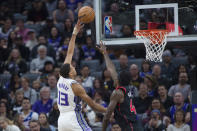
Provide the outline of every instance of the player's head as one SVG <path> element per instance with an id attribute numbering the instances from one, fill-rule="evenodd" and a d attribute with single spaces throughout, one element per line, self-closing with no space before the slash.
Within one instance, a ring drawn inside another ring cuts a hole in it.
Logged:
<path id="1" fill-rule="evenodd" d="M 131 78 L 131 74 L 127 71 L 121 71 L 119 75 L 119 78 L 120 86 L 128 86 L 130 84 Z"/>
<path id="2" fill-rule="evenodd" d="M 70 64 L 68 63 L 66 63 L 62 65 L 60 69 L 60 75 L 65 78 L 72 78 L 76 76 L 77 74 L 75 68 Z"/>

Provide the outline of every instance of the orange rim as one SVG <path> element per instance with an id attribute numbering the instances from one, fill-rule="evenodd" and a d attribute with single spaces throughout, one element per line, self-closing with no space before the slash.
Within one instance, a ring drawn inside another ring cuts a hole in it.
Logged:
<path id="1" fill-rule="evenodd" d="M 162 30 L 155 29 L 151 30 L 142 30 L 136 31 L 135 30 L 134 35 L 139 36 L 146 37 L 153 36 L 149 38 L 151 42 L 150 44 L 157 44 L 155 43 L 161 44 L 164 39 L 164 35 L 166 35 L 170 32 L 167 30 Z M 159 37 L 156 37 L 157 36 Z"/>

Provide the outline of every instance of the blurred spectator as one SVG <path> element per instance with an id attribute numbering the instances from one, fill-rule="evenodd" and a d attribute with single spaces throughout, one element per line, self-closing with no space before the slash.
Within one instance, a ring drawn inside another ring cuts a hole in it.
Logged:
<path id="1" fill-rule="evenodd" d="M 48 82 L 47 82 L 50 89 L 50 98 L 53 99 L 57 98 L 57 80 L 55 76 L 56 75 L 51 74 L 49 75 L 48 76 Z"/>
<path id="2" fill-rule="evenodd" d="M 178 109 L 175 113 L 175 123 L 174 124 L 170 124 L 167 129 L 167 131 L 178 131 L 179 130 L 190 131 L 190 129 L 189 125 L 185 124 L 185 112 L 184 111 L 179 109 L 179 111 Z"/>
<path id="3" fill-rule="evenodd" d="M 121 54 L 119 58 L 119 65 L 116 70 L 117 70 L 118 74 L 119 73 L 122 71 L 129 71 L 128 60 L 128 59 L 127 55 L 123 54 Z"/>
<path id="4" fill-rule="evenodd" d="M 28 33 L 28 39 L 30 39 L 26 42 L 25 46 L 29 48 L 30 52 L 37 44 L 38 46 L 38 40 L 37 42 L 36 34 L 34 30 L 30 30 Z"/>
<path id="5" fill-rule="evenodd" d="M 0 4 L 0 25 L 4 24 L 6 22 L 5 18 L 8 17 L 12 17 L 12 12 L 9 10 L 12 8 L 9 8 L 9 3 L 8 5 L 7 1 L 2 1 Z"/>
<path id="6" fill-rule="evenodd" d="M 30 54 L 29 48 L 25 47 L 25 46 L 22 40 L 23 39 L 22 36 L 18 35 L 17 34 L 16 38 L 15 38 L 13 43 L 15 48 L 19 48 L 17 49 L 19 50 L 22 57 L 23 58 L 27 61 L 29 61 L 29 55 L 30 57 L 29 53 Z"/>
<path id="7" fill-rule="evenodd" d="M 35 90 L 30 87 L 30 82 L 28 78 L 26 77 L 22 77 L 21 80 L 21 87 L 23 87 L 18 90 L 25 92 L 24 93 L 24 97 L 26 97 L 30 99 L 31 104 L 34 104 L 37 100 L 37 95 Z"/>
<path id="8" fill-rule="evenodd" d="M 86 65 L 82 67 L 81 70 L 82 81 L 82 85 L 85 89 L 88 88 L 93 88 L 93 82 L 95 78 L 91 76 L 90 75 L 90 71 L 88 66 Z"/>
<path id="9" fill-rule="evenodd" d="M 38 38 L 38 42 L 39 44 L 34 47 L 31 52 L 31 56 L 32 58 L 36 58 L 38 56 L 38 52 L 36 51 L 38 51 L 38 47 L 41 45 L 42 45 L 46 46 L 47 50 L 47 55 L 51 57 L 55 60 L 56 56 L 56 53 L 52 46 L 50 46 L 47 42 L 46 37 L 44 35 L 40 35 Z"/>
<path id="10" fill-rule="evenodd" d="M 122 130 L 118 123 L 117 124 L 116 122 L 112 124 L 112 126 L 111 131 L 122 131 Z"/>
<path id="11" fill-rule="evenodd" d="M 105 101 L 103 99 L 103 91 L 101 90 L 97 90 L 94 95 L 93 100 L 97 103 L 103 106 L 103 107 L 107 107 L 107 105 Z"/>
<path id="12" fill-rule="evenodd" d="M 121 30 L 122 34 L 121 38 L 124 38 L 133 37 L 133 31 L 130 25 L 123 25 Z"/>
<path id="13" fill-rule="evenodd" d="M 50 97 L 50 88 L 46 87 L 43 87 L 40 91 L 40 100 L 36 101 L 32 108 L 32 110 L 38 113 L 38 114 L 43 113 L 49 113 L 52 108 L 52 105 L 53 101 Z"/>
<path id="14" fill-rule="evenodd" d="M 18 18 L 20 19 L 16 20 L 16 26 L 15 31 L 17 34 L 18 35 L 22 36 L 22 38 L 23 42 L 21 43 L 26 43 L 26 42 L 28 39 L 28 35 L 27 35 L 29 31 L 29 29 L 27 28 L 25 28 L 24 23 L 24 18 Z"/>
<path id="15" fill-rule="evenodd" d="M 10 81 L 5 84 L 5 86 L 6 90 L 10 93 L 11 97 L 13 96 L 16 91 L 17 90 L 21 88 L 21 82 L 20 75 L 17 73 L 13 73 L 11 76 Z"/>
<path id="16" fill-rule="evenodd" d="M 27 20 L 33 23 L 39 23 L 45 21 L 45 20 L 48 16 L 48 10 L 47 12 L 46 6 L 44 2 L 40 0 L 34 0 L 32 4 L 32 8 L 28 11 Z"/>
<path id="17" fill-rule="evenodd" d="M 163 64 L 162 62 L 161 67 L 162 73 L 160 74 L 164 75 L 164 77 L 168 78 L 171 82 L 174 74 L 175 68 L 176 67 L 172 64 L 171 60 L 172 56 L 170 51 L 168 50 L 167 50 L 163 52 Z"/>
<path id="18" fill-rule="evenodd" d="M 67 18 L 64 22 L 64 35 L 67 37 L 71 37 L 73 29 L 73 24 L 71 20 L 72 19 Z"/>
<path id="19" fill-rule="evenodd" d="M 119 11 L 119 7 L 118 3 L 111 3 L 110 7 L 110 11 L 105 15 L 114 16 L 120 13 Z"/>
<path id="20" fill-rule="evenodd" d="M 32 82 L 32 88 L 36 91 L 37 97 L 37 99 L 40 99 L 40 94 L 41 84 L 40 80 L 36 80 Z"/>
<path id="21" fill-rule="evenodd" d="M 30 70 L 33 71 L 37 71 L 43 68 L 44 67 L 44 63 L 47 61 L 51 61 L 53 64 L 54 62 L 53 58 L 52 58 L 48 56 L 47 55 L 47 49 L 44 45 L 40 45 L 37 50 L 38 54 L 38 57 L 32 60 L 30 66 Z"/>
<path id="22" fill-rule="evenodd" d="M 58 127 L 58 118 L 60 114 L 57 103 L 57 100 L 54 100 L 53 105 L 53 107 L 49 114 L 49 123 L 54 126 L 57 127 Z"/>
<path id="23" fill-rule="evenodd" d="M 165 76 L 161 74 L 161 66 L 159 64 L 155 64 L 153 67 L 152 71 L 152 75 L 156 80 L 158 83 L 159 84 L 165 85 L 166 88 L 169 89 L 170 83 L 167 79 L 168 78 L 164 77 Z"/>
<path id="24" fill-rule="evenodd" d="M 169 96 L 168 96 L 167 92 L 168 94 L 167 90 L 168 91 L 164 85 L 159 85 L 158 88 L 158 95 L 159 93 L 158 97 L 161 102 L 163 105 L 165 109 L 167 109 L 174 104 L 173 102 L 173 98 Z"/>
<path id="25" fill-rule="evenodd" d="M 11 49 L 15 47 L 14 42 L 16 38 L 17 35 L 15 31 L 11 31 L 9 34 L 8 39 L 8 44 L 7 45 L 9 49 Z"/>
<path id="26" fill-rule="evenodd" d="M 78 3 L 84 1 L 82 0 L 65 0 L 66 3 L 68 8 L 72 10 L 73 12 L 77 7 Z"/>
<path id="27" fill-rule="evenodd" d="M 9 72 L 10 73 L 17 73 L 15 74 L 20 73 L 26 73 L 27 71 L 27 66 L 26 61 L 22 58 L 18 49 L 12 49 L 12 50 L 6 62 L 5 63 L 5 70 Z"/>
<path id="28" fill-rule="evenodd" d="M 153 110 L 152 110 L 151 114 L 151 118 L 145 127 L 145 130 L 148 131 L 162 131 L 166 129 L 165 125 L 162 123 L 161 115 L 159 110 L 155 109 Z"/>
<path id="29" fill-rule="evenodd" d="M 6 61 L 9 55 L 9 52 L 11 51 L 9 51 L 6 41 L 7 43 L 6 39 L 1 38 L 0 41 L 0 55 L 1 53 L 0 58 L 0 63 L 3 63 L 3 61 Z"/>
<path id="30" fill-rule="evenodd" d="M 175 94 L 173 100 L 174 101 L 174 105 L 173 105 L 168 109 L 167 114 L 168 117 L 165 117 L 164 120 L 167 126 L 170 124 L 168 123 L 172 123 L 172 125 L 175 121 L 175 112 L 180 109 L 182 109 L 185 113 L 185 122 L 187 123 L 191 120 L 190 111 L 190 105 L 188 103 L 184 103 L 184 98 L 182 94 L 183 93 L 178 92 L 176 93 Z"/>
<path id="31" fill-rule="evenodd" d="M 174 84 L 178 83 L 179 79 L 179 74 L 182 73 L 187 73 L 188 72 L 186 66 L 186 65 L 181 64 L 176 68 L 176 72 L 174 76 L 172 84 Z"/>
<path id="32" fill-rule="evenodd" d="M 54 24 L 60 23 L 64 23 L 64 22 L 66 18 L 69 18 L 73 21 L 71 22 L 74 22 L 74 15 L 72 11 L 68 9 L 67 10 L 66 4 L 64 0 L 60 0 L 58 3 L 58 9 L 57 9 L 53 12 L 53 16 Z"/>
<path id="33" fill-rule="evenodd" d="M 144 82 L 147 84 L 148 88 L 148 95 L 154 97 L 156 97 L 158 95 L 156 89 L 157 91 L 156 86 L 157 88 L 157 82 L 153 76 L 151 75 L 146 75 L 144 79 Z"/>
<path id="34" fill-rule="evenodd" d="M 152 73 L 151 69 L 151 65 L 149 61 L 144 60 L 142 63 L 142 67 L 140 68 L 142 68 L 140 73 L 140 77 L 143 78 L 147 75 L 151 75 Z"/>
<path id="35" fill-rule="evenodd" d="M 150 103 L 151 105 L 152 97 L 148 96 L 148 88 L 146 84 L 144 83 L 140 83 L 139 90 L 139 96 L 134 98 L 134 100 L 133 100 L 136 110 L 137 114 L 138 112 L 139 119 L 141 119 L 146 116 L 142 116 L 147 114 L 143 114 L 148 110 Z"/>
<path id="36" fill-rule="evenodd" d="M 110 71 L 106 68 L 105 68 L 102 73 L 102 80 L 104 85 L 103 85 L 105 89 L 109 91 L 111 95 L 112 91 L 116 88 L 114 88 L 114 83 L 112 79 Z"/>
<path id="37" fill-rule="evenodd" d="M 81 56 L 80 54 L 81 61 L 82 59 L 85 60 L 92 60 L 98 58 L 98 51 L 95 49 L 93 41 L 91 37 L 92 36 L 86 36 L 86 44 L 82 45 L 80 51 Z"/>
<path id="38" fill-rule="evenodd" d="M 54 25 L 52 17 L 47 17 L 46 20 L 46 22 L 42 27 L 40 31 L 40 35 L 48 37 L 50 36 L 51 28 L 55 26 L 55 23 Z"/>
<path id="39" fill-rule="evenodd" d="M 8 39 L 8 37 L 10 33 L 13 29 L 11 28 L 12 24 L 12 22 L 11 18 L 7 17 L 5 20 L 4 24 L 0 29 L 0 38 Z"/>
<path id="40" fill-rule="evenodd" d="M 59 30 L 58 32 L 57 26 L 56 28 L 55 26 L 51 28 L 50 35 L 48 39 L 48 44 L 52 46 L 53 47 L 56 52 L 57 50 L 62 43 L 61 44 L 62 40 L 62 35 L 61 37 Z"/>
<path id="41" fill-rule="evenodd" d="M 44 113 L 40 113 L 39 116 L 39 122 L 41 127 L 47 130 L 54 131 L 56 131 L 55 127 L 49 124 L 48 121 L 47 115 Z"/>
<path id="42" fill-rule="evenodd" d="M 24 92 L 20 90 L 17 90 L 15 93 L 15 97 L 12 103 L 13 103 L 12 106 L 12 108 L 13 114 L 20 113 L 20 112 L 22 108 L 22 103 L 24 96 Z"/>
<path id="43" fill-rule="evenodd" d="M 55 67 L 54 70 L 53 74 L 56 76 L 57 80 L 59 79 L 60 68 L 59 67 Z"/>
<path id="44" fill-rule="evenodd" d="M 35 120 L 31 120 L 29 123 L 30 131 L 52 131 L 49 129 L 50 130 L 42 128 L 40 124 L 39 125 L 39 121 Z"/>
<path id="45" fill-rule="evenodd" d="M 23 119 L 23 123 L 25 127 L 25 128 L 29 129 L 29 121 L 34 120 L 38 120 L 38 114 L 37 113 L 32 111 L 31 108 L 31 106 L 30 99 L 25 97 L 22 102 L 22 109 L 20 114 L 22 115 Z"/>
<path id="46" fill-rule="evenodd" d="M 25 131 L 29 129 L 26 129 L 25 124 L 24 126 L 23 121 L 24 119 L 22 114 L 16 114 L 14 118 L 14 124 L 19 127 L 19 128 L 21 131 Z"/>
<path id="47" fill-rule="evenodd" d="M 112 115 L 110 117 L 108 126 L 106 130 L 107 131 L 111 131 L 111 129 L 114 122 L 115 124 L 114 113 L 112 113 Z"/>
<path id="48" fill-rule="evenodd" d="M 132 78 L 131 77 L 132 81 L 131 79 L 131 84 L 139 89 L 140 84 L 143 80 L 139 75 L 139 69 L 137 65 L 135 64 L 133 64 L 131 65 L 129 71 L 130 69 L 130 73 Z"/>
<path id="49" fill-rule="evenodd" d="M 0 117 L 0 126 L 3 130 L 4 131 L 22 131 L 19 129 L 20 128 L 15 125 L 13 124 L 12 123 L 8 118 L 4 117 Z"/>
<path id="50" fill-rule="evenodd" d="M 103 115 L 102 113 L 96 113 L 95 121 L 94 121 L 91 125 L 92 130 L 97 129 L 97 130 L 100 129 L 101 130 L 102 129 L 102 125 Z"/>
<path id="51" fill-rule="evenodd" d="M 41 72 L 40 79 L 41 82 L 46 84 L 47 82 L 47 78 L 49 74 L 53 73 L 54 67 L 53 63 L 50 61 L 46 61 L 44 64 L 44 65 L 43 69 L 39 70 Z"/>
<path id="52" fill-rule="evenodd" d="M 148 117 L 153 109 L 154 111 L 155 109 L 160 111 L 160 116 L 162 119 L 165 114 L 166 114 L 166 110 L 161 102 L 158 98 L 153 98 L 150 106 L 148 112 Z"/>
<path id="53" fill-rule="evenodd" d="M 10 110 L 7 104 L 6 103 L 1 101 L 0 104 L 0 117 L 3 117 L 12 118 Z"/>
<path id="54" fill-rule="evenodd" d="M 50 18 L 51 17 L 52 17 L 53 12 L 56 8 L 57 6 L 58 0 L 44 0 L 46 7 Z"/>
<path id="55" fill-rule="evenodd" d="M 185 100 L 188 99 L 189 94 L 190 96 L 191 88 L 189 84 L 187 84 L 188 78 L 188 77 L 187 73 L 180 73 L 179 76 L 179 82 L 175 85 L 171 86 L 168 93 L 169 96 L 174 96 L 177 92 L 181 92 L 182 93 Z"/>

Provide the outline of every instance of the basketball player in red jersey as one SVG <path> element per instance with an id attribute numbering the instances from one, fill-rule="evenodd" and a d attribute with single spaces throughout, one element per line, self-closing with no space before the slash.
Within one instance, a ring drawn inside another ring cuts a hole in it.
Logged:
<path id="1" fill-rule="evenodd" d="M 100 47 L 98 47 L 98 48 L 103 55 L 106 63 L 107 69 L 111 72 L 112 78 L 114 81 L 116 88 L 112 93 L 110 98 L 110 102 L 108 107 L 107 112 L 104 117 L 103 122 L 103 131 L 106 131 L 106 129 L 108 125 L 109 119 L 112 113 L 114 112 L 114 117 L 116 121 L 120 126 L 122 130 L 123 131 L 142 131 L 143 129 L 137 119 L 137 116 L 135 107 L 133 104 L 133 98 L 136 94 L 135 93 L 135 88 L 137 88 L 130 85 L 131 77 L 129 72 L 125 71 L 120 72 L 119 77 L 115 69 L 115 67 L 111 60 L 110 59 L 107 52 L 106 47 L 101 41 L 100 43 Z"/>

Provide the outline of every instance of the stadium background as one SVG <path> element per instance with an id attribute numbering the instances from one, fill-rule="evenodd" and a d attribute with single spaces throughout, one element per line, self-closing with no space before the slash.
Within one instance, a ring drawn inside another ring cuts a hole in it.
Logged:
<path id="1" fill-rule="evenodd" d="M 1 89 L 0 94 L 0 115 L 5 116 L 11 120 L 19 127 L 23 130 L 28 130 L 28 125 L 24 128 L 23 122 L 19 122 L 21 117 L 25 117 L 21 113 L 23 97 L 28 97 L 31 102 L 32 111 L 39 113 L 43 112 L 47 114 L 49 124 L 41 124 L 41 128 L 47 128 L 53 130 L 57 127 L 57 116 L 59 113 L 56 106 L 56 100 L 57 94 L 56 83 L 58 79 L 59 68 L 65 58 L 69 40 L 71 36 L 74 25 L 77 20 L 77 13 L 80 7 L 86 5 L 95 7 L 94 1 L 88 0 L 67 0 L 63 1 L 55 0 L 9 0 L 0 2 L 0 85 Z M 118 72 L 125 70 L 130 71 L 133 78 L 131 84 L 137 87 L 139 94 L 138 99 L 140 96 L 139 84 L 144 80 L 148 87 L 148 90 L 157 92 L 158 85 L 164 84 L 169 92 L 172 86 L 180 83 L 179 77 L 180 73 L 186 73 L 188 78 L 186 82 L 189 88 L 187 91 L 188 96 L 185 96 L 185 102 L 191 104 L 190 93 L 197 89 L 196 66 L 197 58 L 196 47 L 196 41 L 186 41 L 182 42 L 170 42 L 166 47 L 167 51 L 164 52 L 163 62 L 158 64 L 161 69 L 161 73 L 157 74 L 159 69 L 154 69 L 156 63 L 151 63 L 144 61 L 145 51 L 143 44 L 136 44 L 108 46 L 108 50 L 110 57 L 114 63 Z M 102 56 L 95 47 L 96 43 L 96 31 L 95 22 L 85 25 L 84 29 L 77 36 L 75 52 L 72 64 L 75 66 L 78 73 L 76 80 L 81 83 L 89 95 L 97 102 L 106 107 L 109 102 L 109 97 L 114 88 L 109 72 L 105 70 L 105 63 Z M 197 32 L 197 4 L 195 0 L 169 0 L 165 1 L 161 0 L 125 0 L 121 1 L 115 0 L 103 1 L 102 2 L 102 13 L 112 15 L 117 12 L 134 11 L 135 5 L 152 4 L 178 3 L 179 9 L 183 11 L 178 15 L 188 17 L 189 22 L 184 19 L 180 19 L 179 22 L 185 36 L 189 35 L 196 36 Z M 84 115 L 91 127 L 97 130 L 101 129 L 102 114 L 96 113 L 83 103 L 83 109 Z M 51 101 L 49 109 L 38 110 L 38 101 L 47 94 L 43 94 L 40 98 L 40 89 L 46 90 L 45 86 L 50 88 L 50 97 Z M 135 29 L 134 24 L 125 23 L 124 25 L 120 25 L 121 29 L 117 36 L 112 36 L 118 38 L 125 38 L 134 37 L 133 32 Z M 150 113 L 152 109 L 151 99 L 146 105 L 145 110 L 140 113 L 148 115 L 145 120 L 144 126 L 148 131 L 148 122 L 150 119 Z M 132 70 L 129 65 L 136 64 L 137 73 Z M 153 95 L 146 93 L 152 98 L 159 98 L 158 92 Z M 167 113 L 170 104 L 164 109 Z M 43 57 L 43 60 L 39 60 L 39 56 Z M 64 13 L 60 14 L 62 10 Z"/>

